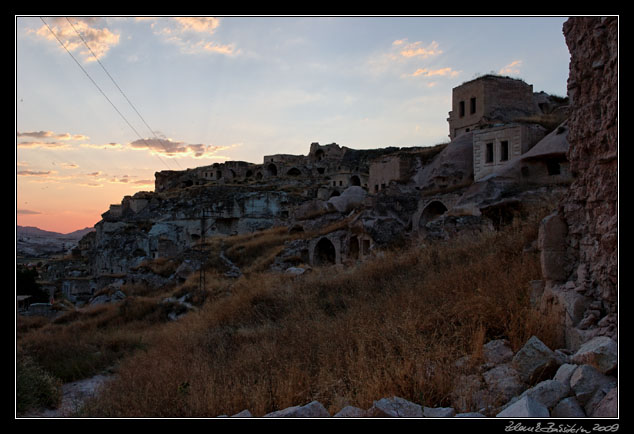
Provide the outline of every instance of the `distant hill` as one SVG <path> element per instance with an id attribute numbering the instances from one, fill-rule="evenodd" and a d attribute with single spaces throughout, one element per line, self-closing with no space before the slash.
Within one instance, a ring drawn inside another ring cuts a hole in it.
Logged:
<path id="1" fill-rule="evenodd" d="M 56 232 L 43 230 L 36 227 L 28 226 L 23 226 L 17 225 L 17 229 L 16 232 L 18 236 L 41 237 L 49 238 L 80 239 L 86 234 L 92 231 L 94 231 L 94 227 L 88 227 L 75 231 L 65 234 L 60 233 Z"/>
<path id="2" fill-rule="evenodd" d="M 76 246 L 78 241 L 86 234 L 94 230 L 94 228 L 90 227 L 64 234 L 40 229 L 36 227 L 16 225 L 16 253 L 18 256 L 33 257 L 47 257 L 51 255 L 66 253 Z"/>

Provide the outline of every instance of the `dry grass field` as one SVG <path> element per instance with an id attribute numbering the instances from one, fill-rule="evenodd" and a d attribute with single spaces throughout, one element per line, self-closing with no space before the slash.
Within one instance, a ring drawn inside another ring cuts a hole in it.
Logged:
<path id="1" fill-rule="evenodd" d="M 477 361 L 483 342 L 506 337 L 515 351 L 533 334 L 554 349 L 559 346 L 551 323 L 532 308 L 529 299 L 531 280 L 541 279 L 538 253 L 528 247 L 537 237 L 538 223 L 548 210 L 539 208 L 499 230 L 459 236 L 449 241 L 424 242 L 416 240 L 398 250 L 383 251 L 353 267 L 324 266 L 298 277 L 266 272 L 267 265 L 290 235 L 280 228 L 255 235 L 226 238 L 220 247 L 215 240 L 207 246 L 210 256 L 223 249 L 243 268 L 244 276 L 229 280 L 215 270 L 213 257 L 206 274 L 204 294 L 199 294 L 198 308 L 176 321 L 168 321 L 165 297 L 196 288 L 197 274 L 175 289 L 124 287 L 128 297 L 122 302 L 69 312 L 50 322 L 35 318 L 20 317 L 17 326 L 18 354 L 53 378 L 66 383 L 108 370 L 118 374 L 95 401 L 89 402 L 80 415 L 93 417 L 213 417 L 249 409 L 255 416 L 318 399 L 332 414 L 348 404 L 368 409 L 375 399 L 396 395 L 429 407 L 450 405 L 450 394 L 460 371 L 454 363 L 466 354 Z"/>

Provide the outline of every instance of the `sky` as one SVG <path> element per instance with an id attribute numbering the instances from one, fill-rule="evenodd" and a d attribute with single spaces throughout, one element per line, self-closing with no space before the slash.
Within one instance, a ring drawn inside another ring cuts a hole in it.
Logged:
<path id="1" fill-rule="evenodd" d="M 120 203 L 123 196 L 154 189 L 154 173 L 163 170 L 180 170 L 232 160 L 262 163 L 264 155 L 281 154 L 306 155 L 312 142 L 337 144 L 355 149 L 390 147 L 431 146 L 448 141 L 448 119 L 452 88 L 483 74 L 494 73 L 522 79 L 538 90 L 565 97 L 570 56 L 561 29 L 567 17 L 428 17 L 348 16 L 252 17 L 163 16 L 53 17 L 15 16 L 15 202 L 16 224 L 64 233 L 95 225 L 111 204 Z"/>

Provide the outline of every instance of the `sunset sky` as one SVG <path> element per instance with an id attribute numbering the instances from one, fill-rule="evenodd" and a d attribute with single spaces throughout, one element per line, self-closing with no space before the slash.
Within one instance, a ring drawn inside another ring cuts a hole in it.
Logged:
<path id="1" fill-rule="evenodd" d="M 521 78 L 538 90 L 565 97 L 569 55 L 561 30 L 565 17 L 64 17 L 15 16 L 15 106 L 16 224 L 65 233 L 96 224 L 111 203 L 120 203 L 123 196 L 153 189 L 156 170 L 180 170 L 232 159 L 260 163 L 264 155 L 283 153 L 307 155 L 311 142 L 333 143 L 359 150 L 391 146 L 430 146 L 448 140 L 447 116 L 451 108 L 451 88 L 488 72 Z"/>

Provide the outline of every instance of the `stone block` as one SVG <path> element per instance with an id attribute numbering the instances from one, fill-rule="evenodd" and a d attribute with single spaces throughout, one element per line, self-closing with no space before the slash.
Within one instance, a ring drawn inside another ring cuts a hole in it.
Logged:
<path id="1" fill-rule="evenodd" d="M 618 344 L 612 339 L 605 336 L 598 336 L 582 345 L 576 353 L 572 356 L 571 361 L 577 364 L 588 364 L 594 367 L 600 372 L 604 374 L 608 374 L 614 371 L 618 364 Z"/>
<path id="2" fill-rule="evenodd" d="M 545 418 L 550 416 L 548 408 L 534 399 L 528 396 L 519 399 L 496 415 L 496 417 L 503 417 L 507 418 L 511 417 L 515 418 L 517 417 L 536 418 Z"/>
<path id="3" fill-rule="evenodd" d="M 384 398 L 378 401 L 375 401 L 373 407 L 368 412 L 371 417 L 399 417 L 414 418 L 423 417 L 423 410 L 421 406 L 399 397 L 395 397 L 389 398 Z"/>
<path id="4" fill-rule="evenodd" d="M 518 373 L 522 381 L 531 385 L 535 384 L 554 375 L 559 365 L 559 361 L 555 353 L 536 337 L 532 336 L 527 342 L 515 355 L 512 361 L 512 365 Z"/>

